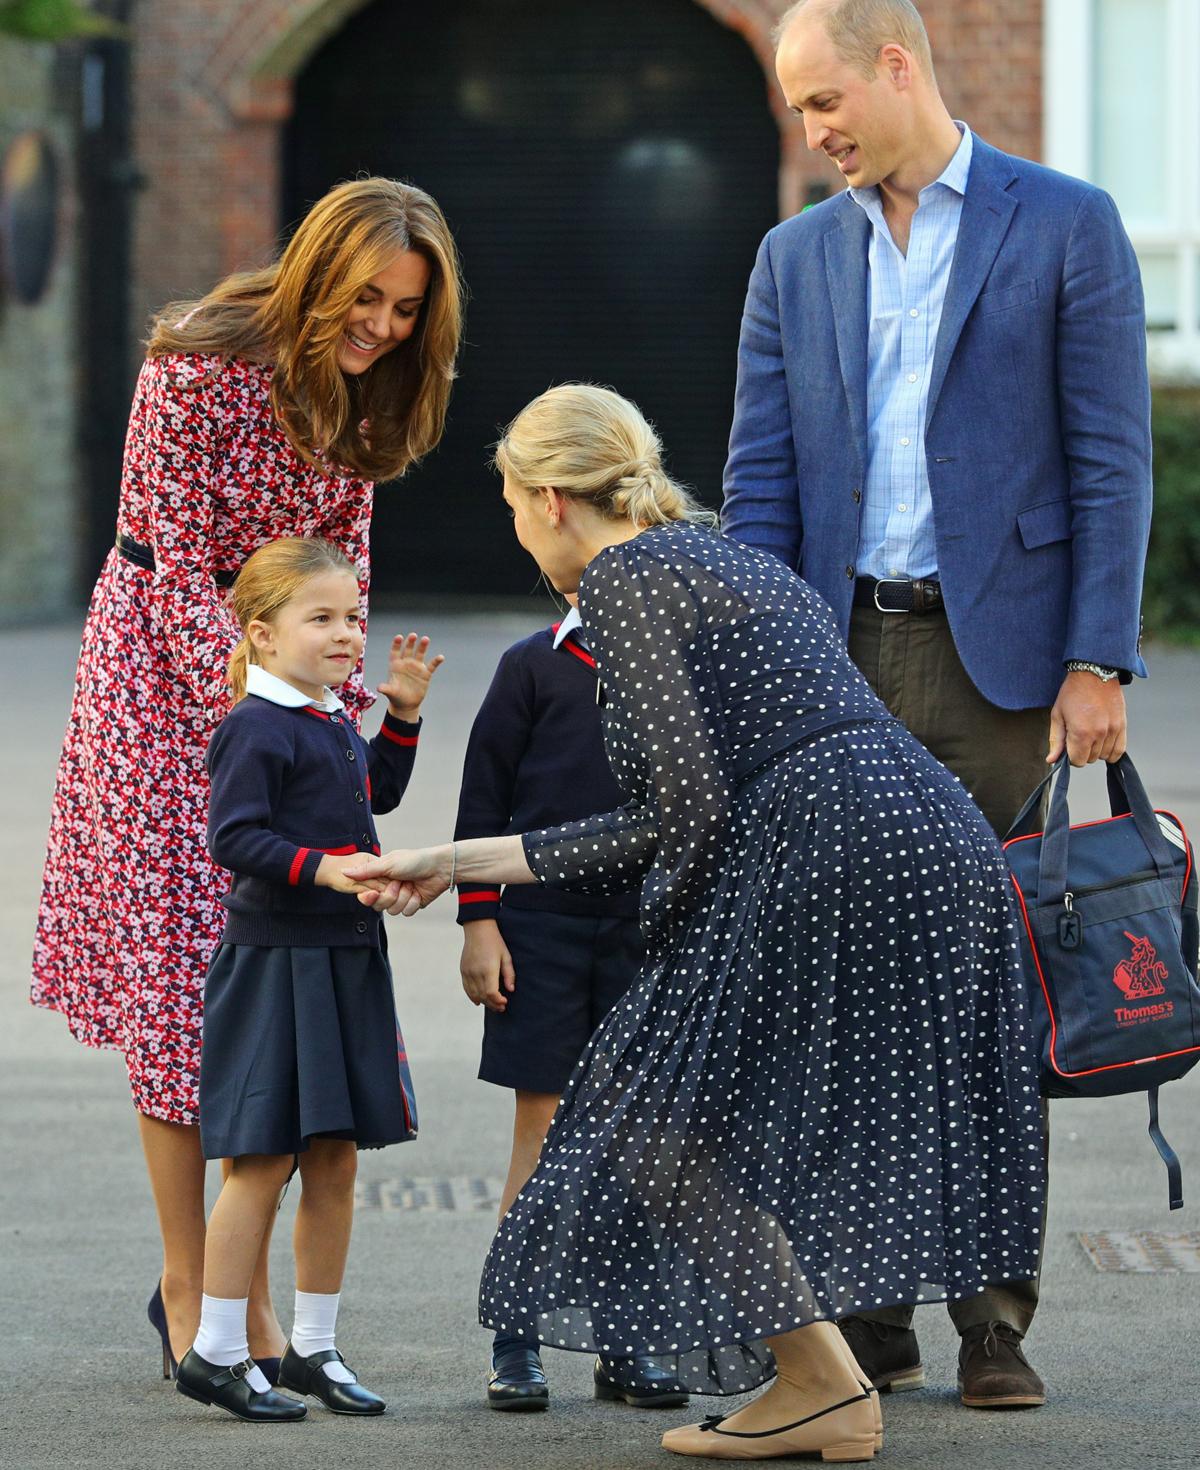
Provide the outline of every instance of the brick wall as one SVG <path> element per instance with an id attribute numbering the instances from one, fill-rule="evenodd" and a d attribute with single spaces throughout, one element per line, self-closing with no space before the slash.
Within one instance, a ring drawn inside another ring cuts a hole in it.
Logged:
<path id="1" fill-rule="evenodd" d="M 278 222 L 278 136 L 291 108 L 290 79 L 325 38 L 366 0 L 142 0 L 137 9 L 134 82 L 135 152 L 147 184 L 138 200 L 132 317 L 139 337 L 151 313 L 172 297 L 200 292 L 226 272 L 260 263 L 270 257 Z M 922 0 L 943 90 L 951 110 L 997 146 L 1036 159 L 1041 151 L 1041 0 Z M 780 216 L 798 210 L 813 183 L 837 188 L 837 174 L 824 159 L 808 154 L 799 124 L 787 114 L 771 73 L 770 28 L 788 0 L 696 0 L 745 37 L 764 66 L 764 105 L 774 109 L 783 135 Z"/>

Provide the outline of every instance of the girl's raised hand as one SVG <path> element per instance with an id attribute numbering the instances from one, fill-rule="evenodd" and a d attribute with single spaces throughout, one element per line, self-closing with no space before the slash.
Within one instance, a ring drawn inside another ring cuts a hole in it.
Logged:
<path id="1" fill-rule="evenodd" d="M 427 694 L 431 678 L 444 661 L 444 656 L 439 654 L 426 661 L 430 641 L 429 637 L 411 633 L 394 637 L 390 648 L 387 678 L 377 687 L 379 692 L 387 697 L 393 717 L 408 722 L 416 722 L 419 717 L 420 707 Z"/>

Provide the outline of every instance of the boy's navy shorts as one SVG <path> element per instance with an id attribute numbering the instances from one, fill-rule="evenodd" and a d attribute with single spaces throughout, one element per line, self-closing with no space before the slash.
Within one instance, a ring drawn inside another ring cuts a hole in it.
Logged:
<path id="1" fill-rule="evenodd" d="M 501 1086 L 546 1094 L 561 1094 L 591 1034 L 639 975 L 644 953 L 637 919 L 570 915 L 502 906 L 498 922 L 515 970 L 515 987 L 504 1013 L 486 1011 L 479 1078 Z"/>

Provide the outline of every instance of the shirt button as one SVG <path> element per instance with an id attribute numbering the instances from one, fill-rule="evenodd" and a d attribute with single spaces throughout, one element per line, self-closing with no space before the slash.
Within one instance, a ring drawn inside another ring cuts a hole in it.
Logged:
<path id="1" fill-rule="evenodd" d="M 898 510 L 901 512 L 906 512 L 908 508 L 905 503 L 898 504 Z"/>
<path id="2" fill-rule="evenodd" d="M 366 921 L 361 921 L 361 920 L 355 923 L 355 931 L 360 934 L 366 934 L 368 926 Z"/>
<path id="3" fill-rule="evenodd" d="M 907 381 L 910 383 L 915 383 L 917 380 L 917 373 L 909 373 L 907 376 Z"/>
<path id="4" fill-rule="evenodd" d="M 853 565 L 847 565 L 845 569 L 845 573 L 848 579 L 853 579 L 855 575 L 855 569 Z"/>
<path id="5" fill-rule="evenodd" d="M 359 791 L 354 792 L 356 802 L 362 804 L 365 800 L 363 792 Z"/>
<path id="6" fill-rule="evenodd" d="M 906 447 L 910 445 L 910 438 L 906 437 L 902 437 L 900 440 L 900 445 Z"/>
<path id="7" fill-rule="evenodd" d="M 860 488 L 854 488 L 852 491 L 852 497 L 855 503 L 860 503 L 862 498 L 862 493 Z"/>
<path id="8" fill-rule="evenodd" d="M 354 751 L 351 749 L 347 749 L 345 753 L 347 758 L 350 762 L 354 762 L 356 758 Z"/>
<path id="9" fill-rule="evenodd" d="M 917 318 L 919 315 L 919 311 L 916 308 L 910 309 L 909 314 L 911 318 Z"/>

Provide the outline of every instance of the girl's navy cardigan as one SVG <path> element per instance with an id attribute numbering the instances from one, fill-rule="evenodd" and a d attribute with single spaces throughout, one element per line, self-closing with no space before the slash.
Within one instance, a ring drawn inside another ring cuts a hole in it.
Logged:
<path id="1" fill-rule="evenodd" d="M 571 633 L 554 649 L 555 628 L 541 630 L 505 651 L 473 725 L 466 752 L 455 839 L 517 834 L 558 825 L 621 806 L 627 799 L 615 779 L 605 753 L 595 660 Z M 503 892 L 503 906 L 597 917 L 637 917 L 639 900 L 637 891 L 611 896 L 577 894 L 534 883 L 507 886 Z M 496 885 L 460 883 L 458 922 L 497 918 L 502 894 Z"/>
<path id="2" fill-rule="evenodd" d="M 385 715 L 382 729 L 369 743 L 363 740 L 344 711 L 329 713 L 310 706 L 290 708 L 250 695 L 238 703 L 213 734 L 205 757 L 211 781 L 207 845 L 214 860 L 232 873 L 232 886 L 222 902 L 228 911 L 222 943 L 268 946 L 379 946 L 381 916 L 362 905 L 355 896 L 316 886 L 314 880 L 322 855 L 380 851 L 371 812 L 386 813 L 398 805 L 412 772 L 420 727 Z"/>

